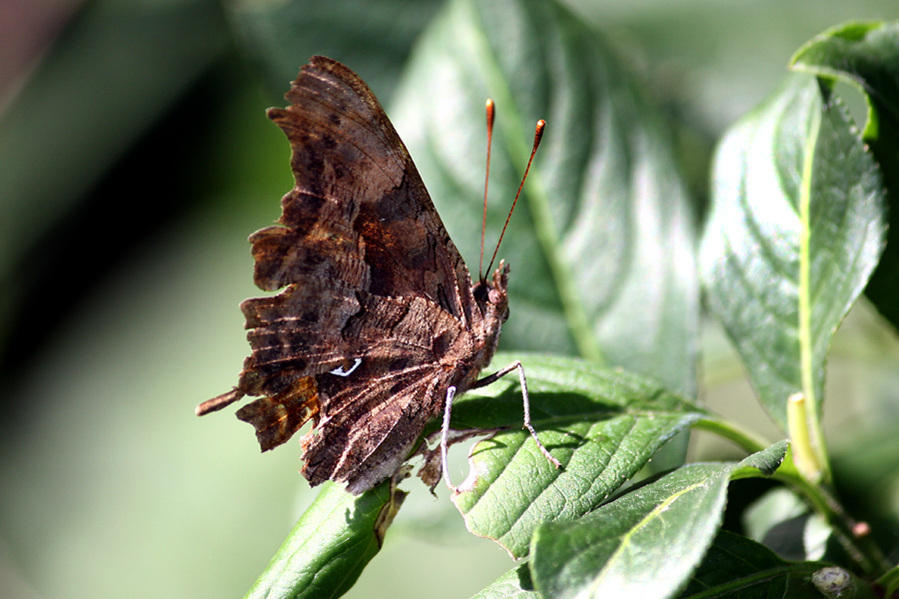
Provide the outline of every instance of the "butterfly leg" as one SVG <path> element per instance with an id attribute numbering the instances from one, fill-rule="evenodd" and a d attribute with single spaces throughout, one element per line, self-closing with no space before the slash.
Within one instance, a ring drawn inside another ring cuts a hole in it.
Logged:
<path id="1" fill-rule="evenodd" d="M 552 456 L 542 443 L 531 423 L 530 416 L 529 397 L 526 379 L 523 366 L 520 361 L 516 361 L 496 372 L 475 382 L 472 388 L 478 388 L 491 384 L 512 371 L 517 369 L 522 392 L 522 396 L 524 413 L 524 426 L 529 432 L 543 455 L 558 468 L 563 467 L 557 458 Z"/>
<path id="2" fill-rule="evenodd" d="M 441 435 L 441 456 L 443 477 L 448 487 L 455 493 L 458 489 L 451 482 L 448 470 L 447 460 L 448 454 L 448 439 L 450 424 L 452 404 L 456 391 L 456 386 L 448 386 Z"/>

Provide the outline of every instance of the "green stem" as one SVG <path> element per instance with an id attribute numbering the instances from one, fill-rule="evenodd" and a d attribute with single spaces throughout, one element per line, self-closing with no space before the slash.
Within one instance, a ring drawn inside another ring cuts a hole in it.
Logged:
<path id="1" fill-rule="evenodd" d="M 884 588 L 884 597 L 892 597 L 897 589 L 899 589 L 899 566 L 896 566 L 875 581 Z"/>
<path id="2" fill-rule="evenodd" d="M 812 483 L 800 472 L 793 458 L 795 453 L 791 450 L 782 464 L 772 477 L 788 486 L 808 503 L 811 509 L 822 517 L 834 531 L 841 544 L 852 558 L 866 574 L 874 576 L 881 575 L 892 567 L 869 534 L 858 534 L 858 523 L 849 516 L 838 501 L 828 492 L 824 486 Z M 749 453 L 757 452 L 771 445 L 767 440 L 727 420 L 712 417 L 699 420 L 693 425 L 694 429 L 703 430 L 714 433 L 732 441 Z"/>
<path id="3" fill-rule="evenodd" d="M 815 443 L 812 442 L 809 424 L 813 417 L 807 412 L 808 403 L 802 393 L 796 393 L 788 398 L 787 413 L 788 430 L 795 463 L 798 470 L 806 480 L 813 484 L 821 483 L 824 475 L 824 471 L 819 460 L 818 452 L 814 451 Z"/>
<path id="4" fill-rule="evenodd" d="M 707 431 L 730 440 L 743 449 L 748 453 L 755 453 L 764 449 L 770 445 L 769 441 L 749 431 L 730 421 L 714 418 L 708 418 L 697 421 L 693 426 L 694 429 Z"/>
<path id="5" fill-rule="evenodd" d="M 843 547 L 866 575 L 873 576 L 881 575 L 891 567 L 881 551 L 870 534 L 859 534 L 859 524 L 844 509 L 834 496 L 829 493 L 825 487 L 811 483 L 801 474 L 792 458 L 792 454 L 788 454 L 787 458 L 772 477 L 784 483 L 805 499 L 814 512 L 821 516 L 833 531 Z"/>

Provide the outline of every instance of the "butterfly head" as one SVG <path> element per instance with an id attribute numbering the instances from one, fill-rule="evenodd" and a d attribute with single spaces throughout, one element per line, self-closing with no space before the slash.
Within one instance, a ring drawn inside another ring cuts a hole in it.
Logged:
<path id="1" fill-rule="evenodd" d="M 499 265 L 493 273 L 492 280 L 482 277 L 473 289 L 474 296 L 481 313 L 486 321 L 500 323 L 505 322 L 509 315 L 508 298 L 507 290 L 509 267 L 504 261 L 500 261 Z"/>

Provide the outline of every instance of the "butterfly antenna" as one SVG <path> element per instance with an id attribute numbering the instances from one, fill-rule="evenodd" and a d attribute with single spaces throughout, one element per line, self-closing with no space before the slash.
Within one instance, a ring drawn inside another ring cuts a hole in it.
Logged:
<path id="1" fill-rule="evenodd" d="M 542 138 L 546 123 L 542 119 L 537 122 L 535 130 L 534 142 L 530 156 L 520 184 L 514 200 L 508 214 L 491 259 L 486 272 L 489 272 L 496 258 L 500 245 L 509 223 L 513 212 L 521 194 L 524 184 L 526 180 L 532 163 Z"/>
<path id="2" fill-rule="evenodd" d="M 484 192 L 482 230 L 480 249 L 479 270 L 479 280 L 484 281 L 483 267 L 484 245 L 487 214 L 487 192 L 489 180 L 492 140 L 495 117 L 495 106 L 493 100 L 488 98 L 486 102 L 487 134 L 487 146 L 486 169 Z"/>

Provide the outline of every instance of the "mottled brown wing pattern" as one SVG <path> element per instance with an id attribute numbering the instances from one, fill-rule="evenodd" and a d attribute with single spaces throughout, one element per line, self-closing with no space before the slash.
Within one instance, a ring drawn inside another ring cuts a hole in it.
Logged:
<path id="1" fill-rule="evenodd" d="M 282 201 L 283 213 L 280 222 L 333 256 L 333 250 L 360 250 L 369 271 L 364 289 L 381 296 L 424 295 L 454 315 L 466 319 L 471 318 L 470 274 L 441 222 L 407 150 L 370 90 L 358 76 L 335 60 L 313 56 L 285 97 L 292 103 L 287 109 L 270 108 L 269 117 L 285 131 L 293 150 L 291 162 L 297 186 Z M 263 230 L 254 242 L 254 249 L 273 242 L 278 246 L 275 252 L 266 251 L 266 267 L 257 267 L 257 283 L 262 268 L 284 274 L 271 280 L 279 287 L 296 280 L 293 268 L 307 268 L 299 255 L 294 259 L 296 236 L 268 238 L 271 230 Z M 316 236 L 314 224 L 329 229 Z M 343 247 L 332 247 L 336 238 Z"/>
<path id="2" fill-rule="evenodd" d="M 262 448 L 269 449 L 289 438 L 311 417 L 316 427 L 303 441 L 305 465 L 302 472 L 314 485 L 329 479 L 346 483 L 349 491 L 357 493 L 366 490 L 396 470 L 409 452 L 428 419 L 440 415 L 447 387 L 454 383 L 459 373 L 441 362 L 445 355 L 466 349 L 471 342 L 457 319 L 445 311 L 433 309 L 433 303 L 421 297 L 386 298 L 360 292 L 360 309 L 343 331 L 364 348 L 354 360 L 348 376 L 327 372 L 301 378 L 276 394 L 255 400 L 238 412 L 238 417 L 254 425 Z"/>
<path id="3" fill-rule="evenodd" d="M 304 475 L 313 486 L 330 479 L 346 483 L 349 491 L 357 493 L 367 490 L 397 470 L 408 454 L 428 420 L 440 413 L 451 372 L 431 364 L 412 366 L 402 370 L 390 370 L 389 364 L 379 360 L 364 358 L 349 381 L 342 381 L 338 375 L 328 373 L 302 379 L 277 396 L 258 399 L 238 411 L 238 417 L 257 427 L 257 435 L 263 448 L 273 444 L 271 440 L 291 436 L 310 417 L 316 422 L 316 428 L 303 439 Z"/>
<path id="4" fill-rule="evenodd" d="M 397 470 L 429 419 L 440 414 L 448 385 L 469 386 L 493 351 L 498 327 L 488 348 L 473 348 L 472 327 L 480 327 L 485 316 L 474 298 L 469 272 L 444 228 L 407 151 L 371 91 L 357 75 L 336 61 L 316 56 L 303 69 L 287 95 L 290 107 L 269 109 L 268 116 L 285 131 L 291 146 L 295 188 L 283 198 L 280 224 L 251 235 L 255 282 L 262 290 L 284 290 L 274 296 L 249 299 L 242 304 L 252 350 L 235 389 L 198 407 L 198 413 L 208 413 L 248 395 L 261 396 L 238 411 L 238 417 L 253 424 L 263 451 L 283 443 L 311 418 L 315 427 L 304 439 L 304 474 L 314 485 L 328 479 L 347 483 L 351 492 L 363 492 Z"/>
<path id="5" fill-rule="evenodd" d="M 330 412 L 323 407 L 329 418 L 303 439 L 304 475 L 314 486 L 328 479 L 346 483 L 348 491 L 359 494 L 396 472 L 409 453 L 429 419 L 440 413 L 451 372 L 431 364 L 413 366 L 402 370 L 383 370 L 379 364 L 363 360 L 359 368 L 372 367 L 359 373 L 360 384 L 341 385 L 339 381 L 325 380 L 323 386 L 332 388 L 324 393 L 335 410 Z M 334 451 L 334 448 L 352 448 L 352 451 Z"/>

